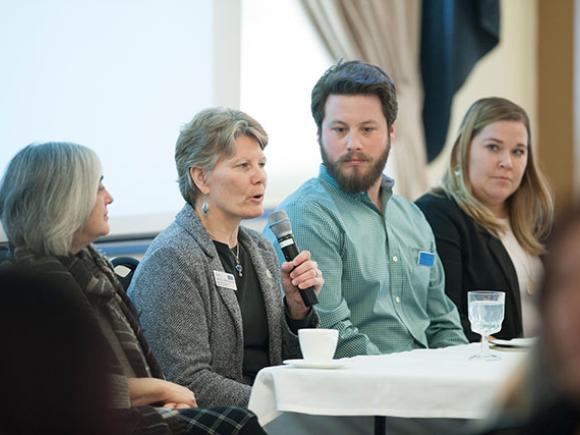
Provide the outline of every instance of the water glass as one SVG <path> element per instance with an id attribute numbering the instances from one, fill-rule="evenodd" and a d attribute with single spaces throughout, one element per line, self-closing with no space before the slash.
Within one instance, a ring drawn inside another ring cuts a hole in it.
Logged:
<path id="1" fill-rule="evenodd" d="M 478 354 L 472 356 L 471 359 L 488 360 L 494 360 L 501 359 L 496 354 L 492 354 L 489 349 L 488 336 L 495 333 L 499 332 L 504 318 L 505 306 L 505 292 L 499 291 L 468 291 L 468 315 L 472 331 L 482 336 L 480 351 Z"/>

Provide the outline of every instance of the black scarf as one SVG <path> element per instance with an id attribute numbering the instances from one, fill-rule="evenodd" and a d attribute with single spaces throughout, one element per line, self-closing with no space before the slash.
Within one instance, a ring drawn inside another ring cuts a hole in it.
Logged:
<path id="1" fill-rule="evenodd" d="M 105 314 L 118 341 L 137 377 L 150 377 L 163 378 L 162 372 L 145 339 L 137 319 L 137 314 L 132 304 L 115 275 L 111 265 L 105 258 L 89 246 L 84 250 L 75 255 L 53 257 L 36 255 L 25 248 L 14 248 L 14 260 L 50 272 L 53 276 L 57 274 L 64 278 L 72 277 L 85 296 L 95 317 L 97 309 Z M 128 375 L 122 371 L 121 366 L 117 362 L 112 368 L 115 374 Z"/>

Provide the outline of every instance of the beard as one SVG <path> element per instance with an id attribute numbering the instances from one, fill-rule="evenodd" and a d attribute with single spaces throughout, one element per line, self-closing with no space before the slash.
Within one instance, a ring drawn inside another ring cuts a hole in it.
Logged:
<path id="1" fill-rule="evenodd" d="M 321 142 L 319 140 L 320 149 L 323 162 L 331 176 L 336 180 L 342 190 L 349 193 L 357 193 L 366 191 L 381 177 L 387 161 L 390 149 L 390 138 L 388 138 L 386 148 L 376 161 L 369 156 L 361 152 L 349 152 L 332 163 L 327 155 Z M 350 173 L 346 173 L 342 168 L 343 164 L 354 159 L 369 162 L 371 163 L 367 171 L 365 173 L 362 168 L 352 167 Z"/>

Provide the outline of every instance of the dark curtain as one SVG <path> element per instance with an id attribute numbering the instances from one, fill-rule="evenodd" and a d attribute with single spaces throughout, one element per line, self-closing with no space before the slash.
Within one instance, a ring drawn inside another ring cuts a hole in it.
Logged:
<path id="1" fill-rule="evenodd" d="M 476 62 L 498 44 L 500 31 L 500 9 L 499 0 L 423 0 L 421 39 L 421 71 L 424 91 L 423 121 L 424 125 L 428 162 L 432 161 L 443 148 L 447 134 L 453 96 L 463 84 Z"/>

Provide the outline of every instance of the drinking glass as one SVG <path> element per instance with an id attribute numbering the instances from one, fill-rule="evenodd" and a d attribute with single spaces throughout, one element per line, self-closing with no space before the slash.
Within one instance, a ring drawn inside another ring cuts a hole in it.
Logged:
<path id="1" fill-rule="evenodd" d="M 496 355 L 491 353 L 489 349 L 488 336 L 495 333 L 499 332 L 504 318 L 505 304 L 505 293 L 501 291 L 468 291 L 468 315 L 472 331 L 482 335 L 480 351 L 479 353 L 470 357 L 471 359 L 488 360 L 494 360 L 501 359 Z"/>

